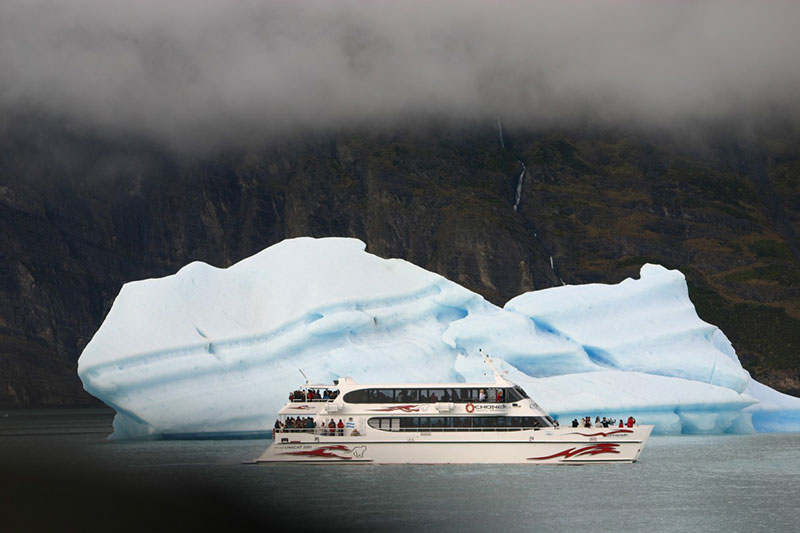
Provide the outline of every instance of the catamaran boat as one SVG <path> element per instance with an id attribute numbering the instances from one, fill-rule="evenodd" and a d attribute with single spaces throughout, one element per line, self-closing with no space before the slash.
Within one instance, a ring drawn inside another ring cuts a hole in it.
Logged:
<path id="1" fill-rule="evenodd" d="M 559 427 L 549 415 L 518 386 L 504 378 L 487 355 L 482 356 L 493 372 L 495 381 L 486 383 L 390 384 L 381 385 L 359 384 L 349 377 L 342 377 L 331 385 L 312 385 L 307 382 L 279 411 L 279 426 L 274 431 L 272 445 L 254 462 L 333 463 L 347 464 L 434 463 L 592 464 L 597 463 L 631 463 L 637 460 L 652 429 L 648 424 L 629 427 Z M 330 393 L 318 398 L 323 389 Z"/>

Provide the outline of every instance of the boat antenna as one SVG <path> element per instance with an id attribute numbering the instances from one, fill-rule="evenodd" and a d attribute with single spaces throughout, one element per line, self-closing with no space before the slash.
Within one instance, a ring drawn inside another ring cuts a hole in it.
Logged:
<path id="1" fill-rule="evenodd" d="M 310 385 L 309 384 L 309 379 L 306 374 L 301 370 L 303 369 L 298 368 L 299 371 L 302 375 L 304 377 L 306 386 Z"/>
<path id="2" fill-rule="evenodd" d="M 479 348 L 478 350 L 482 357 L 483 362 L 487 364 L 492 371 L 496 381 L 502 380 L 505 378 L 501 377 L 508 372 L 506 371 L 502 372 L 498 371 L 494 364 L 494 360 L 491 358 Z"/>

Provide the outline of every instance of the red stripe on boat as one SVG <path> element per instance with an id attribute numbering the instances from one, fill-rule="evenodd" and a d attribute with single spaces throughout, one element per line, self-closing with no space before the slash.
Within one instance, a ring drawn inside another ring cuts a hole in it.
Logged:
<path id="1" fill-rule="evenodd" d="M 619 454 L 619 450 L 615 449 L 620 445 L 615 443 L 600 443 L 580 448 L 572 448 L 547 456 L 526 458 L 529 460 L 542 460 L 551 459 L 559 457 L 570 458 L 585 455 L 595 455 L 607 453 L 612 453 Z"/>

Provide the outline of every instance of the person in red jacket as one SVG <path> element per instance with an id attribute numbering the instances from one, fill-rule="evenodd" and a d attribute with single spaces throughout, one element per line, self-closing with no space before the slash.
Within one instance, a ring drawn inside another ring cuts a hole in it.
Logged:
<path id="1" fill-rule="evenodd" d="M 339 421 L 337 425 L 338 430 L 337 433 L 338 436 L 343 436 L 344 423 L 343 423 L 342 419 L 339 419 Z"/>
<path id="2" fill-rule="evenodd" d="M 624 427 L 624 423 L 622 419 L 620 419 L 619 424 L 618 428 L 619 426 L 620 428 Z"/>
<path id="3" fill-rule="evenodd" d="M 331 436 L 335 436 L 336 434 L 336 424 L 333 419 L 331 419 L 328 425 L 329 431 L 329 435 Z"/>
<path id="4" fill-rule="evenodd" d="M 631 416 L 630 415 L 627 421 L 627 427 L 629 428 L 633 427 L 635 423 L 635 419 Z"/>

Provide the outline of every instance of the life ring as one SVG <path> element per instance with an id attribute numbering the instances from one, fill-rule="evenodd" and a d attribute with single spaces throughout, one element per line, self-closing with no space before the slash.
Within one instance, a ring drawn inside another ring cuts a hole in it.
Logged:
<path id="1" fill-rule="evenodd" d="M 465 408 L 465 409 L 467 413 L 471 413 L 474 412 L 475 408 L 474 404 L 472 403 L 468 403 Z"/>

